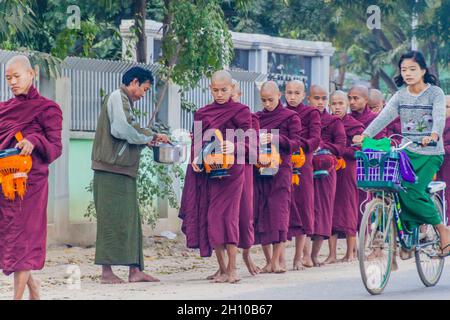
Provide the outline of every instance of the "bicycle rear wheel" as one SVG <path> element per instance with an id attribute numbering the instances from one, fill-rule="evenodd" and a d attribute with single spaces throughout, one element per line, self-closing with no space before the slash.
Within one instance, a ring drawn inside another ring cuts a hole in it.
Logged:
<path id="1" fill-rule="evenodd" d="M 390 276 L 395 243 L 395 228 L 393 222 L 391 208 L 384 204 L 382 199 L 375 198 L 366 205 L 366 209 L 363 216 L 359 232 L 359 247 L 358 254 L 361 277 L 366 290 L 373 295 L 381 294 L 388 282 Z"/>
<path id="2" fill-rule="evenodd" d="M 430 225 L 424 225 L 419 228 L 427 230 L 422 230 L 418 245 L 415 250 L 415 256 L 416 266 L 421 280 L 426 287 L 435 286 L 439 281 L 443 271 L 445 260 L 444 258 L 438 258 L 437 256 L 440 246 L 439 235 L 436 229 Z M 436 207 L 442 218 L 444 213 L 441 200 L 435 195 L 434 202 Z"/>

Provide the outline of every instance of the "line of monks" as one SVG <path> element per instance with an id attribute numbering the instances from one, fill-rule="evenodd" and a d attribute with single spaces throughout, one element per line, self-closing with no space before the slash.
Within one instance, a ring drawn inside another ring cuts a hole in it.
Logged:
<path id="1" fill-rule="evenodd" d="M 286 86 L 285 93 L 286 107 L 281 102 L 282 94 L 274 81 L 268 81 L 261 86 L 260 94 L 263 110 L 252 114 L 250 108 L 238 102 L 241 94 L 237 83 L 227 71 L 219 71 L 213 74 L 210 87 L 214 102 L 199 109 L 193 119 L 202 123 L 202 135 L 209 129 L 217 129 L 224 133 L 227 129 L 258 130 L 268 132 L 260 135 L 261 145 L 278 140 L 280 161 L 277 173 L 269 177 L 261 175 L 253 164 L 235 164 L 229 169 L 228 176 L 221 179 L 211 179 L 203 169 L 193 151 L 191 155 L 192 163 L 187 170 L 179 216 L 183 220 L 182 228 L 187 240 L 187 247 L 199 249 L 201 257 L 209 257 L 215 252 L 219 267 L 217 273 L 207 278 L 215 282 L 225 282 L 234 283 L 239 281 L 236 271 L 236 258 L 238 248 L 242 249 L 244 262 L 252 276 L 261 273 L 286 273 L 285 243 L 295 239 L 295 255 L 293 259 L 293 270 L 300 270 L 306 267 L 316 267 L 337 261 L 336 250 L 338 238 L 347 238 L 347 251 L 342 261 L 353 261 L 356 257 L 356 236 L 361 216 L 360 209 L 368 199 L 366 193 L 358 190 L 356 184 L 356 161 L 354 157 L 355 148 L 351 145 L 353 136 L 361 134 L 377 115 L 384 105 L 382 93 L 363 86 L 355 86 L 347 93 L 336 91 L 328 98 L 327 89 L 313 84 L 307 94 L 303 82 L 291 81 Z M 262 245 L 267 265 L 259 269 L 251 259 L 250 248 L 254 245 Z M 305 157 L 304 165 L 299 167 L 299 180 L 293 179 L 293 164 L 290 156 L 301 149 Z M 396 119 L 375 138 L 401 133 L 400 120 Z M 328 155 L 325 159 L 332 159 L 332 166 L 327 168 L 325 174 L 314 176 L 316 166 L 322 166 L 320 153 Z M 329 257 L 324 261 L 319 261 L 319 252 L 324 240 L 329 240 Z M 224 151 L 232 149 L 234 142 L 225 140 L 222 147 Z M 302 104 L 307 95 L 308 105 Z"/>

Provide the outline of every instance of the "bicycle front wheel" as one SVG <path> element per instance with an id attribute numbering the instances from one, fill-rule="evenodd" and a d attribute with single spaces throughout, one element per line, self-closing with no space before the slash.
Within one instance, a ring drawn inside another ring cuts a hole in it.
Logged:
<path id="1" fill-rule="evenodd" d="M 445 260 L 444 258 L 438 258 L 437 256 L 440 246 L 440 241 L 438 232 L 432 225 L 422 225 L 420 228 L 419 241 L 415 249 L 415 257 L 416 265 L 420 279 L 426 287 L 435 286 L 439 281 L 443 271 Z M 442 218 L 444 213 L 441 200 L 435 195 L 434 202 L 436 207 Z"/>
<path id="2" fill-rule="evenodd" d="M 388 282 L 390 276 L 395 244 L 395 229 L 392 218 L 392 208 L 385 204 L 383 200 L 379 198 L 375 198 L 367 204 L 361 223 L 359 234 L 359 247 L 358 254 L 361 277 L 366 290 L 373 295 L 381 294 Z"/>

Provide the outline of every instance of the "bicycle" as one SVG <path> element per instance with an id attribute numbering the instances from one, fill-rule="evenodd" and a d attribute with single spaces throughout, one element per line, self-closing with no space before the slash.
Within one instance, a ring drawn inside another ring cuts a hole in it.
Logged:
<path id="1" fill-rule="evenodd" d="M 366 205 L 360 226 L 358 244 L 358 257 L 362 281 L 368 292 L 373 295 L 381 294 L 386 286 L 390 276 L 394 254 L 398 245 L 405 254 L 414 254 L 416 266 L 421 280 L 426 287 L 434 286 L 439 282 L 444 266 L 445 258 L 439 257 L 438 253 L 440 248 L 439 235 L 436 229 L 430 225 L 424 225 L 412 230 L 407 230 L 401 219 L 401 211 L 398 192 L 403 191 L 400 167 L 400 152 L 412 143 L 421 144 L 411 141 L 400 147 L 391 147 L 390 152 L 369 152 L 357 151 L 355 155 L 358 163 L 357 180 L 358 188 L 368 192 L 372 195 L 372 200 Z M 432 181 L 427 188 L 443 221 L 446 221 L 445 182 Z"/>

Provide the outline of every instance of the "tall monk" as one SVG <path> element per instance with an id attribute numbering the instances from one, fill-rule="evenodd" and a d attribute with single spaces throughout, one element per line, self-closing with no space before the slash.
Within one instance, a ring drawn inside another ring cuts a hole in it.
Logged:
<path id="1" fill-rule="evenodd" d="M 446 210 L 447 218 L 447 225 L 450 225 L 450 212 L 449 208 L 450 202 L 450 97 L 448 94 L 446 97 L 446 120 L 445 127 L 443 135 L 445 153 L 444 157 L 444 161 L 437 175 L 437 180 L 446 182 L 447 186 L 446 190 L 445 195 L 447 206 L 447 212 Z"/>
<path id="2" fill-rule="evenodd" d="M 239 281 L 236 271 L 236 263 L 237 247 L 239 243 L 239 221 L 242 193 L 245 183 L 245 164 L 234 163 L 228 172 L 229 176 L 218 178 L 211 178 L 200 165 L 202 161 L 198 153 L 212 138 L 210 133 L 219 130 L 225 138 L 227 129 L 235 130 L 240 129 L 245 131 L 251 129 L 252 121 L 250 109 L 245 105 L 235 102 L 231 99 L 234 87 L 231 75 L 225 71 L 219 71 L 213 74 L 210 87 L 214 102 L 199 109 L 194 116 L 194 141 L 191 152 L 192 163 L 187 170 L 185 184 L 183 191 L 179 217 L 183 219 L 182 230 L 186 235 L 188 248 L 199 248 L 201 256 L 206 257 L 211 256 L 213 250 L 215 251 L 219 265 L 220 273 L 213 281 L 235 283 Z M 227 154 L 234 153 L 236 141 L 224 140 L 220 147 L 222 153 Z M 226 262 L 225 252 L 228 256 L 228 266 Z M 200 124 L 201 130 L 196 128 Z"/>
<path id="3" fill-rule="evenodd" d="M 318 257 L 323 241 L 331 236 L 335 194 L 336 190 L 336 172 L 335 168 L 331 168 L 328 175 L 314 179 L 314 208 L 315 216 L 314 231 L 311 257 L 314 266 L 320 266 L 324 263 L 319 262 Z M 344 126 L 341 119 L 336 116 L 330 115 L 325 108 L 328 100 L 327 92 L 322 86 L 314 85 L 310 88 L 309 101 L 312 106 L 319 110 L 321 117 L 321 140 L 319 148 L 328 150 L 332 153 L 334 157 L 342 156 L 346 143 L 346 136 Z"/>
<path id="4" fill-rule="evenodd" d="M 310 255 L 303 256 L 303 250 L 305 246 L 306 236 L 311 236 L 314 232 L 314 187 L 312 157 L 314 151 L 318 148 L 320 141 L 321 128 L 320 113 L 317 109 L 306 105 L 302 102 L 306 96 L 304 83 L 295 79 L 286 85 L 285 96 L 287 104 L 287 108 L 297 112 L 300 116 L 302 125 L 301 138 L 301 147 L 305 154 L 306 160 L 304 164 L 300 169 L 300 181 L 298 186 L 294 184 L 292 192 L 292 198 L 289 227 L 288 239 L 295 237 L 296 249 L 293 264 L 293 270 L 302 270 L 302 266 L 311 267 L 313 266 Z"/>
<path id="5" fill-rule="evenodd" d="M 350 262 L 355 259 L 357 226 L 358 222 L 358 190 L 356 184 L 356 161 L 354 155 L 358 148 L 352 146 L 352 140 L 353 136 L 361 134 L 365 129 L 362 124 L 347 113 L 349 106 L 347 94 L 339 90 L 333 93 L 330 97 L 330 108 L 333 114 L 339 117 L 343 122 L 347 138 L 346 146 L 343 150 L 341 162 L 345 163 L 345 167 L 341 167 L 337 172 L 336 191 L 332 224 L 332 235 L 329 240 L 329 256 L 324 263 L 333 263 L 337 261 L 337 239 L 341 237 L 345 237 L 347 242 L 347 249 L 346 254 L 342 260 L 344 262 Z"/>
<path id="6" fill-rule="evenodd" d="M 367 87 L 362 85 L 357 85 L 352 87 L 348 93 L 348 98 L 350 106 L 351 112 L 352 117 L 363 124 L 366 129 L 370 124 L 377 116 L 377 114 L 371 111 L 368 105 L 369 97 L 369 91 Z M 359 202 L 358 206 L 359 208 L 358 229 L 359 227 L 360 221 L 362 218 L 362 214 L 364 211 L 363 203 L 368 203 L 366 202 L 368 195 L 368 193 L 362 190 L 359 190 Z M 387 135 L 387 131 L 388 130 L 384 129 L 374 138 L 379 139 L 384 137 Z"/>
<path id="7" fill-rule="evenodd" d="M 22 299 L 26 286 L 28 286 L 31 300 L 40 299 L 39 288 L 39 281 L 31 274 L 31 270 L 41 270 L 44 266 L 46 255 L 48 182 L 49 165 L 61 155 L 62 151 L 61 133 L 62 129 L 62 113 L 60 107 L 54 102 L 40 95 L 33 85 L 33 81 L 35 74 L 28 58 L 24 56 L 15 56 L 6 63 L 6 80 L 15 97 L 5 102 L 0 104 L 0 150 L 15 148 L 21 149 L 21 155 L 32 156 L 32 168 L 28 175 L 27 188 L 24 199 L 8 200 L 0 192 L 0 269 L 7 275 L 14 273 L 14 299 Z M 16 141 L 15 135 L 21 131 L 24 140 Z"/>
<path id="8" fill-rule="evenodd" d="M 385 106 L 385 99 L 381 91 L 377 89 L 371 89 L 370 92 L 368 105 L 371 111 L 378 114 L 382 111 Z M 401 135 L 401 128 L 400 117 L 398 117 L 386 127 L 386 137 L 390 137 L 393 135 Z M 398 145 L 402 138 L 398 136 L 393 136 L 392 138 Z"/>
<path id="9" fill-rule="evenodd" d="M 254 242 L 253 197 L 253 165 L 250 163 L 249 154 L 251 150 L 247 150 L 248 161 L 245 165 L 245 183 L 243 189 L 240 208 L 239 223 L 239 248 L 243 249 L 243 258 L 248 270 L 251 275 L 257 275 L 261 270 L 253 261 L 250 254 L 250 249 Z M 234 79 L 232 80 L 234 86 L 231 98 L 234 102 L 239 103 L 242 95 L 240 88 L 239 82 Z M 255 114 L 252 114 L 252 126 L 257 136 L 259 129 L 259 125 L 258 120 Z M 220 269 L 214 274 L 206 278 L 209 280 L 214 280 L 220 273 Z M 252 148 L 256 158 L 256 148 Z"/>
<path id="10" fill-rule="evenodd" d="M 259 170 L 256 170 L 254 183 L 255 239 L 255 244 L 261 244 L 266 258 L 266 265 L 261 272 L 270 273 L 281 273 L 286 271 L 284 256 L 285 244 L 288 232 L 291 197 L 292 169 L 291 157 L 292 153 L 299 149 L 301 140 L 301 120 L 297 113 L 283 107 L 280 100 L 281 94 L 276 83 L 271 80 L 263 84 L 260 94 L 264 110 L 257 113 L 261 132 L 267 132 L 260 135 L 262 145 L 272 144 L 272 151 L 274 144 L 280 153 L 281 161 L 276 174 L 267 176 L 261 175 Z M 276 141 L 280 143 L 276 146 Z"/>

